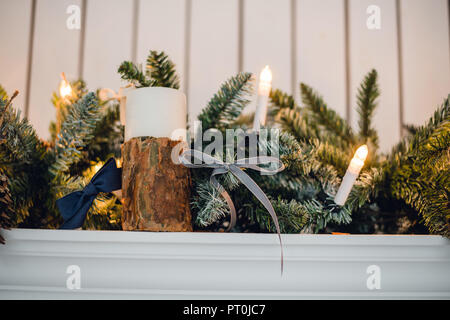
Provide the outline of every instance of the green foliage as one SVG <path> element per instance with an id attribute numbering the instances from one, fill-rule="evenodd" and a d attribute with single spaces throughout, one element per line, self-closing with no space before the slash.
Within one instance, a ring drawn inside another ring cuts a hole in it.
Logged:
<path id="1" fill-rule="evenodd" d="M 377 83 L 377 72 L 373 69 L 366 75 L 358 91 L 357 100 L 357 111 L 359 115 L 359 134 L 364 143 L 369 143 L 378 149 L 378 136 L 376 131 L 372 125 L 372 120 L 376 106 L 376 100 L 380 95 Z"/>
<path id="2" fill-rule="evenodd" d="M 52 150 L 55 160 L 50 169 L 51 173 L 55 176 L 59 173 L 68 172 L 71 165 L 77 162 L 82 156 L 82 148 L 88 145 L 92 140 L 96 125 L 100 119 L 100 112 L 97 97 L 91 92 L 82 99 L 73 105 L 69 110 L 64 122 L 62 123 L 60 133 L 56 141 L 54 150 Z"/>
<path id="3" fill-rule="evenodd" d="M 278 115 L 281 111 L 286 110 L 292 110 L 297 108 L 297 106 L 295 100 L 293 96 L 289 95 L 278 89 L 274 90 L 271 90 L 269 97 L 271 102 L 270 115 L 274 116 Z"/>
<path id="4" fill-rule="evenodd" d="M 359 133 L 355 134 L 348 123 L 326 105 L 321 96 L 305 84 L 300 84 L 304 107 L 297 105 L 293 97 L 279 90 L 273 90 L 270 95 L 270 122 L 281 126 L 284 132 L 279 136 L 279 148 L 280 158 L 286 167 L 285 171 L 272 176 L 261 176 L 251 170 L 246 171 L 270 198 L 279 218 L 282 232 L 324 232 L 335 231 L 400 233 L 405 232 L 423 232 L 421 225 L 416 219 L 419 212 L 431 232 L 449 236 L 449 193 L 450 133 L 448 117 L 448 99 L 426 126 L 413 129 L 408 137 L 388 155 L 378 155 L 378 136 L 372 124 L 379 94 L 376 70 L 371 70 L 363 80 L 357 94 L 357 109 L 359 116 Z M 231 191 L 238 213 L 239 225 L 234 229 L 243 232 L 274 232 L 273 220 L 266 210 L 244 186 L 240 185 Z M 333 200 L 349 163 L 357 148 L 362 143 L 369 144 L 369 156 L 344 206 L 336 205 Z M 193 205 L 201 210 L 201 224 L 218 228 L 226 213 L 226 203 L 213 189 L 202 193 L 201 204 L 195 200 Z M 223 108 L 204 109 L 201 118 L 205 129 L 220 126 L 213 119 L 219 119 Z M 232 119 L 237 118 L 232 125 L 250 126 L 249 116 L 234 113 Z M 274 147 L 269 144 L 264 146 L 270 151 Z M 204 189 L 212 187 L 206 182 Z M 227 128 L 227 121 L 220 128 Z"/>
<path id="5" fill-rule="evenodd" d="M 159 52 L 151 50 L 149 55 L 147 59 L 147 70 L 153 80 L 153 86 L 164 87 L 179 89 L 179 78 L 176 72 L 174 63 L 169 59 L 167 55 L 163 52 L 157 53 Z"/>
<path id="6" fill-rule="evenodd" d="M 0 99 L 3 99 L 8 100 L 8 95 L 5 89 L 0 85 Z"/>
<path id="7" fill-rule="evenodd" d="M 111 154 L 112 149 L 106 150 L 105 145 L 97 144 L 97 133 L 104 133 L 103 139 L 109 139 L 113 134 L 109 133 L 112 123 L 117 127 L 118 113 L 118 106 L 111 108 L 100 102 L 94 93 L 88 93 L 82 80 L 72 83 L 72 96 L 63 98 L 54 93 L 52 100 L 57 110 L 57 121 L 51 125 L 51 138 L 49 142 L 39 139 L 33 128 L 27 120 L 21 117 L 20 112 L 13 109 L 10 102 L 5 99 L 0 100 L 0 170 L 2 181 L 7 181 L 1 189 L 2 199 L 0 206 L 0 227 L 19 227 L 56 228 L 63 221 L 55 205 L 57 199 L 72 191 L 78 190 L 87 184 L 94 173 L 92 168 L 96 162 L 85 159 L 91 156 L 89 150 L 94 150 L 98 154 Z M 115 196 L 105 194 L 97 198 L 84 226 L 108 229 L 120 228 L 120 203 Z M 89 162 L 89 167 L 80 166 L 80 162 Z M 9 214 L 3 206 L 7 199 Z M 98 161 L 107 159 L 93 159 Z"/>
<path id="8" fill-rule="evenodd" d="M 246 95 L 250 94 L 252 89 L 251 84 L 252 74 L 248 73 L 239 73 L 239 74 L 229 79 L 221 86 L 219 90 L 211 99 L 198 117 L 198 120 L 201 121 L 203 130 L 207 130 L 211 128 L 224 129 L 237 119 L 240 114 L 249 101 L 247 100 Z"/>
<path id="9" fill-rule="evenodd" d="M 310 115 L 318 125 L 322 126 L 323 130 L 327 131 L 329 135 L 335 135 L 348 145 L 352 145 L 355 144 L 356 140 L 350 125 L 333 110 L 328 107 L 320 95 L 315 92 L 312 88 L 303 83 L 300 84 L 302 100 Z"/>
<path id="10" fill-rule="evenodd" d="M 147 59 L 146 70 L 145 72 L 138 67 L 133 62 L 127 61 L 122 62 L 118 69 L 118 73 L 120 74 L 122 79 L 127 81 L 137 87 L 163 87 L 179 89 L 179 78 L 176 72 L 174 64 L 164 52 L 150 51 Z"/>
<path id="11" fill-rule="evenodd" d="M 277 215 L 280 227 L 280 231 L 283 233 L 296 233 L 303 229 L 308 223 L 310 218 L 308 211 L 305 206 L 294 200 L 287 201 L 280 198 L 276 200 L 271 200 L 271 203 Z M 244 207 L 246 216 L 247 216 L 251 223 L 257 223 L 262 232 L 274 232 L 276 229 L 273 221 L 270 215 L 264 207 L 260 206 L 245 205 Z"/>
<path id="12" fill-rule="evenodd" d="M 10 191 L 8 185 L 8 177 L 4 173 L 0 171 L 0 229 L 7 229 L 11 228 L 14 224 L 13 223 L 16 214 L 13 209 L 13 202 Z M 0 243 L 3 244 L 5 243 L 4 238 L 3 239 L 0 234 Z"/>
<path id="13" fill-rule="evenodd" d="M 133 62 L 128 61 L 124 61 L 119 67 L 118 72 L 121 76 L 122 79 L 127 81 L 131 83 L 137 87 L 148 87 L 153 86 L 153 82 L 147 78 L 143 71 L 138 68 Z"/>
<path id="14" fill-rule="evenodd" d="M 430 232 L 450 237 L 450 208 L 449 204 L 450 186 L 450 118 L 449 111 L 450 107 L 449 96 L 435 113 L 426 125 L 417 128 L 415 134 L 406 141 L 395 148 L 388 168 L 390 175 L 390 192 L 394 198 L 402 200 L 419 212 Z"/>
<path id="15" fill-rule="evenodd" d="M 196 194 L 192 202 L 192 206 L 196 224 L 201 227 L 206 227 L 225 217 L 229 215 L 230 211 L 226 201 L 214 187 L 210 184 L 208 180 L 198 182 L 196 189 Z"/>

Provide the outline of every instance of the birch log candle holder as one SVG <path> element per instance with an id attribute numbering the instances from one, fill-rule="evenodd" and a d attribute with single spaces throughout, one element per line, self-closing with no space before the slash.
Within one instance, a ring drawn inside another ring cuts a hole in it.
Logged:
<path id="1" fill-rule="evenodd" d="M 186 128 L 186 99 L 184 94 L 177 90 L 163 87 L 145 87 L 128 91 L 126 97 L 125 142 L 122 147 L 122 155 L 123 159 L 122 174 L 123 213 L 122 222 L 123 230 L 162 231 L 192 231 L 190 207 L 190 191 L 191 179 L 189 169 L 172 161 L 171 151 L 181 140 L 171 140 L 172 133 L 177 130 Z"/>

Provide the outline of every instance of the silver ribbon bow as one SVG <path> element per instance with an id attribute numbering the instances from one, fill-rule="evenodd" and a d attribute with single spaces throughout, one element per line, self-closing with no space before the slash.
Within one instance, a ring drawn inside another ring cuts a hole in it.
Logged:
<path id="1" fill-rule="evenodd" d="M 229 194 L 218 181 L 216 176 L 230 172 L 244 185 L 248 188 L 267 210 L 273 219 L 279 239 L 281 254 L 281 273 L 283 273 L 283 249 L 279 224 L 277 216 L 270 201 L 266 195 L 250 176 L 245 173 L 241 168 L 246 168 L 270 174 L 274 174 L 284 170 L 284 165 L 278 158 L 267 156 L 263 156 L 240 159 L 233 163 L 226 163 L 200 151 L 192 149 L 183 152 L 179 157 L 180 162 L 185 166 L 189 168 L 214 168 L 210 178 L 210 182 L 220 193 L 224 198 L 229 206 L 231 215 L 230 224 L 227 231 L 234 227 L 236 220 L 236 210 Z M 275 169 L 261 167 L 258 165 L 276 163 L 279 167 Z M 200 160 L 201 164 L 195 164 L 191 163 L 191 158 Z"/>

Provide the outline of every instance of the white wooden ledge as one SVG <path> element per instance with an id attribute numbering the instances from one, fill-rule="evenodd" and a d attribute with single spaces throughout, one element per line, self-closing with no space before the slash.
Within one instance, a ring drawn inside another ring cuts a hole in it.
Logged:
<path id="1" fill-rule="evenodd" d="M 0 299 L 121 299 L 125 298 L 168 299 L 240 299 L 359 298 L 363 299 L 382 298 L 427 298 L 450 299 L 450 241 L 438 236 L 310 235 L 283 235 L 285 255 L 285 273 L 280 277 L 280 248 L 275 234 L 176 233 L 127 232 L 119 231 L 79 231 L 14 229 L 9 231 L 0 231 L 7 241 L 7 245 L 0 245 Z M 69 276 L 66 272 L 68 265 L 78 265 L 81 270 L 81 290 L 71 290 L 66 288 L 66 281 Z M 367 286 L 367 268 L 371 265 L 379 266 L 381 274 L 381 289 L 369 290 Z"/>

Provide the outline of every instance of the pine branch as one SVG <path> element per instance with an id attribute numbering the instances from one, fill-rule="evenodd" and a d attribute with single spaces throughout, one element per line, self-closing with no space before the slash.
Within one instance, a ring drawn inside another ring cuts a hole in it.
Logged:
<path id="1" fill-rule="evenodd" d="M 372 168 L 368 171 L 363 171 L 358 178 L 358 179 L 353 187 L 348 199 L 345 205 L 353 211 L 354 211 L 375 200 L 378 196 L 384 186 L 385 176 L 383 170 L 380 168 Z"/>
<path id="2" fill-rule="evenodd" d="M 82 80 L 78 80 L 70 83 L 72 90 L 72 94 L 66 97 L 61 97 L 59 92 L 53 92 L 51 101 L 54 106 L 56 110 L 56 121 L 54 122 L 52 121 L 49 128 L 51 136 L 51 142 L 53 146 L 61 129 L 62 124 L 65 120 L 67 116 L 68 110 L 70 106 L 78 101 L 89 92 L 87 91 L 86 83 Z"/>
<path id="3" fill-rule="evenodd" d="M 45 149 L 43 142 L 38 137 L 35 131 L 29 122 L 25 118 L 21 119 L 20 111 L 14 110 L 10 105 L 10 101 L 1 98 L 0 103 L 0 163 L 2 166 L 7 165 L 12 165 L 20 163 L 25 164 L 30 164 L 37 159 L 41 159 Z"/>
<path id="4" fill-rule="evenodd" d="M 226 201 L 214 187 L 208 181 L 204 181 L 197 184 L 195 191 L 195 195 L 192 202 L 192 206 L 194 210 L 195 216 L 195 224 L 201 227 L 206 227 L 229 215 L 230 211 Z"/>
<path id="5" fill-rule="evenodd" d="M 405 130 L 407 134 L 411 136 L 415 135 L 419 127 L 415 125 L 408 124 L 404 124 L 406 125 L 403 125 L 403 129 Z"/>
<path id="6" fill-rule="evenodd" d="M 307 210 L 305 206 L 295 200 L 288 201 L 280 198 L 270 201 L 277 215 L 281 233 L 298 233 L 302 231 L 307 224 L 310 218 Z M 245 206 L 245 215 L 247 216 L 251 223 L 257 223 L 263 232 L 274 232 L 276 229 L 273 221 L 270 215 L 265 208 L 259 204 L 255 206 Z"/>
<path id="7" fill-rule="evenodd" d="M 270 112 L 271 116 L 275 117 L 282 111 L 287 109 L 289 110 L 293 110 L 298 108 L 297 104 L 295 103 L 295 99 L 290 95 L 278 89 L 274 90 L 271 90 L 269 97 L 271 102 L 270 107 Z"/>
<path id="8" fill-rule="evenodd" d="M 372 124 L 372 119 L 377 105 L 376 100 L 380 94 L 377 82 L 377 72 L 373 69 L 366 75 L 358 90 L 357 99 L 357 104 L 358 106 L 357 111 L 360 117 L 358 122 L 359 126 L 359 134 L 364 142 L 370 141 L 378 149 L 378 136 L 376 131 Z"/>
<path id="9" fill-rule="evenodd" d="M 356 139 L 351 128 L 344 119 L 343 119 L 333 110 L 328 108 L 326 104 L 320 96 L 311 88 L 305 84 L 301 82 L 301 91 L 302 101 L 311 112 L 313 119 L 327 131 L 331 134 L 333 134 L 340 138 L 342 141 L 349 145 L 355 144 Z"/>
<path id="10" fill-rule="evenodd" d="M 159 52 L 151 50 L 149 55 L 147 59 L 147 70 L 150 76 L 153 81 L 152 86 L 165 87 L 170 88 L 179 89 L 180 85 L 179 86 L 180 81 L 175 69 L 175 65 L 164 52 Z"/>
<path id="11" fill-rule="evenodd" d="M 209 102 L 198 117 L 198 120 L 202 122 L 202 127 L 204 131 L 211 128 L 223 129 L 224 128 L 238 117 L 249 101 L 245 97 L 245 95 L 249 94 L 251 90 L 251 81 L 252 75 L 249 73 L 239 73 L 239 74 L 227 80 Z"/>
<path id="12" fill-rule="evenodd" d="M 424 220 L 425 224 L 431 232 L 450 237 L 450 208 L 449 204 L 450 186 L 450 170 L 448 165 L 450 161 L 450 119 L 449 111 L 450 109 L 449 96 L 425 126 L 419 127 L 414 136 L 404 141 L 395 148 L 393 154 L 389 157 L 390 161 L 386 166 L 389 173 L 390 180 L 389 187 L 393 198 L 402 200 L 420 213 Z"/>
<path id="13" fill-rule="evenodd" d="M 51 165 L 50 172 L 55 176 L 63 172 L 67 172 L 73 164 L 79 161 L 82 156 L 81 150 L 92 140 L 95 129 L 100 117 L 98 105 L 98 101 L 94 93 L 89 93 L 82 99 L 70 107 L 65 121 L 62 125 L 60 134 L 56 142 L 54 151 L 53 152 L 55 159 L 54 163 Z"/>
<path id="14" fill-rule="evenodd" d="M 128 81 L 133 84 L 137 87 L 148 87 L 153 86 L 153 82 L 152 80 L 148 80 L 144 73 L 133 63 L 129 61 L 125 61 L 119 66 L 118 71 L 119 75 L 120 74 L 122 79 Z"/>

